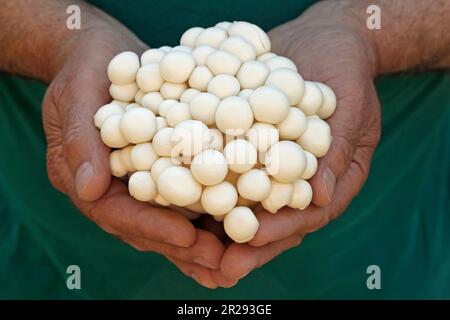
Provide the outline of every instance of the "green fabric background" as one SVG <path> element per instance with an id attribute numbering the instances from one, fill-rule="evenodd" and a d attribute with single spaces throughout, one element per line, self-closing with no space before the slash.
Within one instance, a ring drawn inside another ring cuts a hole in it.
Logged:
<path id="1" fill-rule="evenodd" d="M 45 140 L 42 128 L 40 106 L 45 89 L 43 84 L 0 73 L 0 232 L 0 298 L 100 298 L 163 299 L 224 298 L 228 299 L 251 298 L 293 299 L 334 298 L 450 298 L 450 75 L 442 73 L 431 74 L 390 76 L 376 82 L 383 109 L 383 133 L 381 142 L 374 156 L 372 171 L 366 185 L 342 217 L 321 230 L 307 237 L 301 246 L 283 254 L 267 265 L 251 274 L 232 289 L 207 290 L 183 275 L 165 259 L 153 253 L 139 253 L 101 230 L 77 212 L 66 197 L 52 188 L 45 172 Z M 296 16 L 313 1 L 195 1 L 191 2 L 170 0 L 160 2 L 131 0 L 125 1 L 96 0 L 92 2 L 117 18 L 152 46 L 175 45 L 181 34 L 187 28 L 196 25 L 208 26 L 222 20 L 246 20 L 256 23 L 267 30 Z M 70 291 L 66 287 L 66 267 L 72 264 L 80 265 L 82 272 L 82 289 Z M 366 268 L 372 264 L 381 266 L 382 290 L 368 290 L 366 286 Z"/>

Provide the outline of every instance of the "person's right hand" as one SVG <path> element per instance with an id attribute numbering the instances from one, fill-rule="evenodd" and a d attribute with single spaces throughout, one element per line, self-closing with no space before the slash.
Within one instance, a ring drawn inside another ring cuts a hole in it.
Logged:
<path id="1" fill-rule="evenodd" d="M 81 212 L 107 232 L 116 236 L 140 251 L 153 251 L 164 255 L 184 273 L 208 288 L 215 288 L 216 284 L 212 281 L 210 270 L 218 268 L 224 249 L 222 242 L 211 232 L 195 228 L 190 221 L 180 214 L 167 209 L 154 207 L 147 203 L 140 202 L 132 198 L 123 182 L 115 178 L 111 179 L 109 164 L 110 149 L 102 143 L 99 132 L 93 125 L 93 116 L 98 108 L 111 100 L 108 93 L 109 83 L 106 75 L 107 65 L 111 58 L 120 51 L 130 50 L 139 54 L 147 47 L 127 30 L 112 27 L 81 33 L 72 44 L 62 66 L 50 84 L 43 103 L 43 121 L 47 142 L 47 170 L 51 183 L 60 191 L 68 195 Z"/>

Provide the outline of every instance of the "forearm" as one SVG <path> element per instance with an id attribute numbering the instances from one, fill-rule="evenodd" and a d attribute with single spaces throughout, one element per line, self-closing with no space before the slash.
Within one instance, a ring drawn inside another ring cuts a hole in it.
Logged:
<path id="1" fill-rule="evenodd" d="M 101 30 L 106 38 L 110 33 L 113 38 L 113 33 L 118 30 L 126 33 L 125 28 L 116 21 L 97 9 L 81 1 L 65 0 L 2 0 L 0 14 L 0 70 L 25 76 L 48 82 L 52 79 L 82 36 L 92 34 L 92 30 Z M 79 5 L 81 12 L 81 29 L 68 29 L 65 22 L 69 16 L 66 12 L 67 7 L 73 4 Z"/>
<path id="2" fill-rule="evenodd" d="M 356 28 L 371 45 L 377 58 L 377 74 L 383 74 L 409 70 L 426 70 L 444 68 L 450 68 L 450 1 L 446 0 L 342 0 L 338 1 L 324 1 L 318 4 L 316 8 L 312 7 L 310 11 L 305 14 L 306 18 L 312 21 L 318 12 L 313 11 L 320 10 L 329 23 L 343 23 L 349 27 Z M 381 29 L 368 29 L 367 20 L 371 14 L 366 12 L 369 5 L 377 5 L 380 9 Z"/>

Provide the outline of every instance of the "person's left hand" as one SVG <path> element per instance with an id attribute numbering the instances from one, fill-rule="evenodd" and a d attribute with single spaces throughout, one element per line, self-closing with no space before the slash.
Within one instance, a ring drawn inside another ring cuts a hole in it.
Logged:
<path id="1" fill-rule="evenodd" d="M 329 22 L 324 8 L 317 4 L 301 18 L 276 28 L 269 33 L 274 52 L 293 59 L 304 79 L 326 83 L 335 91 L 337 98 L 337 108 L 335 114 L 327 121 L 331 128 L 333 139 L 331 147 L 327 155 L 319 160 L 319 165 L 316 174 L 310 181 L 314 191 L 313 202 L 306 210 L 300 211 L 285 207 L 274 215 L 258 208 L 255 213 L 260 223 L 256 237 L 246 244 L 231 243 L 227 248 L 221 262 L 220 269 L 212 272 L 214 281 L 224 287 L 230 287 L 253 270 L 268 262 L 283 251 L 298 245 L 306 234 L 314 231 L 324 226 L 343 212 L 362 187 L 368 175 L 372 156 L 380 137 L 380 107 L 373 82 L 376 68 L 376 57 L 369 42 L 354 28 Z"/>

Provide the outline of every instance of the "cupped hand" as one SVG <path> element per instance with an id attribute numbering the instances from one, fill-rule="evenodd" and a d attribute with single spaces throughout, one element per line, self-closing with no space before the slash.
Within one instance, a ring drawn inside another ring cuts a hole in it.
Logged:
<path id="1" fill-rule="evenodd" d="M 299 244 L 305 235 L 322 227 L 340 215 L 359 192 L 368 176 L 372 155 L 380 137 L 380 106 L 374 86 L 377 64 L 377 58 L 371 44 L 358 30 L 358 26 L 333 20 L 323 7 L 330 4 L 326 1 L 323 5 L 315 6 L 301 17 L 276 28 L 269 33 L 274 52 L 292 59 L 297 66 L 300 73 L 306 80 L 323 82 L 333 89 L 337 97 L 337 108 L 335 114 L 327 120 L 331 128 L 333 138 L 331 147 L 327 155 L 320 159 L 317 172 L 310 182 L 314 191 L 313 202 L 306 210 L 300 211 L 285 207 L 274 215 L 258 208 L 255 212 L 260 224 L 257 234 L 248 244 L 232 244 L 226 249 L 218 271 L 213 271 L 213 279 L 221 286 L 231 286 L 250 272 L 266 263 L 284 251 Z"/>
<path id="2" fill-rule="evenodd" d="M 216 284 L 212 281 L 210 270 L 218 267 L 224 248 L 222 243 L 213 233 L 195 228 L 191 222 L 179 213 L 135 200 L 129 195 L 126 185 L 122 181 L 111 177 L 109 166 L 109 154 L 111 150 L 102 143 L 98 130 L 94 127 L 93 116 L 98 108 L 111 100 L 108 93 L 109 83 L 106 74 L 107 64 L 116 53 L 129 50 L 141 53 L 147 47 L 129 32 L 114 27 L 86 31 L 77 37 L 65 58 L 64 63 L 50 84 L 43 103 L 43 121 L 47 142 L 47 168 L 49 179 L 57 189 L 68 195 L 81 212 L 107 232 L 116 236 L 140 251 L 153 251 L 161 254 L 177 265 L 180 270 L 206 287 L 215 288 Z"/>

